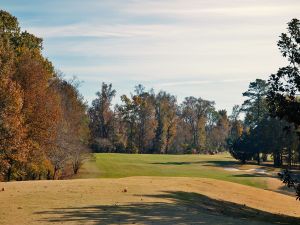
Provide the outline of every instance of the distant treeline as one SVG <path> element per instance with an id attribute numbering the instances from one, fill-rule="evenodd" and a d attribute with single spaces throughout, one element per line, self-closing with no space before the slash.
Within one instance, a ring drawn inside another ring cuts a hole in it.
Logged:
<path id="1" fill-rule="evenodd" d="M 136 86 L 134 92 L 129 96 L 121 95 L 121 103 L 112 107 L 111 103 L 116 91 L 112 88 L 112 84 L 103 83 L 101 91 L 97 93 L 97 98 L 93 101 L 88 113 L 90 119 L 91 143 L 92 149 L 96 152 L 146 153 L 209 153 L 213 154 L 227 149 L 227 142 L 228 138 L 234 139 L 240 136 L 244 129 L 242 121 L 238 120 L 238 107 L 235 107 L 232 116 L 228 117 L 226 110 L 217 111 L 214 106 L 214 102 L 192 96 L 187 98 L 180 104 L 178 104 L 175 96 L 163 91 L 156 93 L 152 90 L 147 90 L 141 85 Z"/>
<path id="2" fill-rule="evenodd" d="M 100 91 L 88 111 L 90 132 L 90 147 L 95 152 L 142 153 L 183 154 L 214 154 L 229 150 L 233 156 L 243 163 L 250 160 L 257 160 L 258 164 L 262 161 L 266 161 L 271 155 L 275 166 L 281 166 L 285 163 L 290 166 L 298 164 L 300 160 L 299 139 L 294 125 L 282 119 L 272 117 L 267 100 L 269 85 L 265 80 L 258 79 L 250 83 L 247 91 L 243 93 L 245 100 L 241 106 L 235 105 L 232 110 L 232 114 L 228 116 L 226 110 L 215 110 L 214 102 L 191 96 L 186 98 L 181 104 L 177 104 L 176 97 L 163 91 L 156 93 L 151 89 L 147 91 L 142 85 L 138 85 L 130 96 L 122 95 L 120 103 L 112 107 L 111 103 L 116 93 L 111 84 L 103 83 Z M 243 120 L 238 118 L 242 112 Z"/>

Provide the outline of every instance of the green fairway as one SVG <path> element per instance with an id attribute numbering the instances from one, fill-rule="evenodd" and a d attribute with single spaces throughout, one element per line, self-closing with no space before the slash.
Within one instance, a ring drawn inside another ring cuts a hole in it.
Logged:
<path id="1" fill-rule="evenodd" d="M 179 177 L 195 177 L 210 178 L 238 183 L 261 188 L 267 188 L 267 184 L 266 180 L 269 175 L 255 174 L 242 171 L 228 171 L 223 168 L 236 168 L 245 169 L 245 166 L 242 166 L 228 154 L 210 155 L 176 155 L 146 154 L 120 154 L 101 153 L 92 155 L 94 156 L 89 160 L 85 162 L 80 174 L 77 178 L 117 178 L 133 176 L 156 176 Z M 254 165 L 251 165 L 250 168 L 258 168 Z"/>

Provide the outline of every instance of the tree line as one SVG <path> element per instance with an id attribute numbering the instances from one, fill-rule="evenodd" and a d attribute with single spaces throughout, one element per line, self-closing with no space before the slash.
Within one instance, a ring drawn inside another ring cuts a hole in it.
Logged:
<path id="1" fill-rule="evenodd" d="M 42 56 L 42 39 L 20 29 L 17 19 L 5 11 L 0 10 L 0 17 L 0 180 L 6 180 L 45 179 L 54 179 L 62 175 L 63 169 L 69 166 L 73 172 L 77 173 L 83 152 L 89 139 L 88 118 L 86 113 L 87 105 L 78 91 L 78 84 L 75 80 L 67 81 L 62 78 L 59 72 L 55 70 L 51 62 Z"/>
<path id="2" fill-rule="evenodd" d="M 238 136 L 242 133 L 243 127 L 242 123 L 237 119 L 238 115 L 228 116 L 226 110 L 216 110 L 214 102 L 200 98 L 192 97 L 194 96 L 186 97 L 182 103 L 178 104 L 176 97 L 173 95 L 164 91 L 156 93 L 153 89 L 147 90 L 141 85 L 137 85 L 130 96 L 122 95 L 120 103 L 112 107 L 112 101 L 116 93 L 111 84 L 103 83 L 101 89 L 97 94 L 97 98 L 92 101 L 92 104 L 88 111 L 90 122 L 91 148 L 96 152 L 144 153 L 160 153 L 164 154 L 173 153 L 207 153 L 214 154 L 214 153 L 227 150 L 227 140 L 229 137 L 234 138 Z"/>

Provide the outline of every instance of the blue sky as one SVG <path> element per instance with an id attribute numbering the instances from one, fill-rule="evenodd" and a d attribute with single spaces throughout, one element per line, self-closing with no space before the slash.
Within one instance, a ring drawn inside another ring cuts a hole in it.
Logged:
<path id="1" fill-rule="evenodd" d="M 80 89 L 86 100 L 90 102 L 95 97 L 94 93 L 99 90 L 102 82 L 111 82 L 117 91 L 118 95 L 114 102 L 119 102 L 119 94 L 129 94 L 137 84 L 141 83 L 148 88 L 153 88 L 157 91 L 162 89 L 172 93 L 178 97 L 180 103 L 185 96 L 195 96 L 215 101 L 218 109 L 224 108 L 230 111 L 234 104 L 241 104 L 243 100 L 242 93 L 247 89 L 248 83 L 256 78 L 266 78 L 286 63 L 277 49 L 276 42 L 280 33 L 285 31 L 287 22 L 293 18 L 300 16 L 300 0 L 294 0 L 194 0 L 80 0 L 54 0 L 50 1 L 32 0 L 0 0 L 0 7 L 18 17 L 22 29 L 44 38 L 44 55 L 54 63 L 55 67 L 64 73 L 67 78 L 75 76 L 83 82 Z"/>

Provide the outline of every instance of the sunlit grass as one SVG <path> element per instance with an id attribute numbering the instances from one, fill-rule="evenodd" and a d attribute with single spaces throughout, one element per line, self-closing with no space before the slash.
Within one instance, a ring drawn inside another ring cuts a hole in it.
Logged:
<path id="1" fill-rule="evenodd" d="M 98 154 L 93 154 L 92 158 L 84 164 L 82 171 L 77 178 L 118 178 L 134 176 L 155 176 L 178 177 L 196 177 L 209 178 L 233 182 L 250 186 L 262 188 L 267 188 L 266 177 L 253 174 L 246 174 L 241 171 L 237 172 L 233 172 L 224 170 L 224 167 L 237 167 L 241 168 L 245 167 L 241 165 L 227 153 L 215 155 L 176 155 L 146 154 L 122 154 L 100 153 Z"/>

